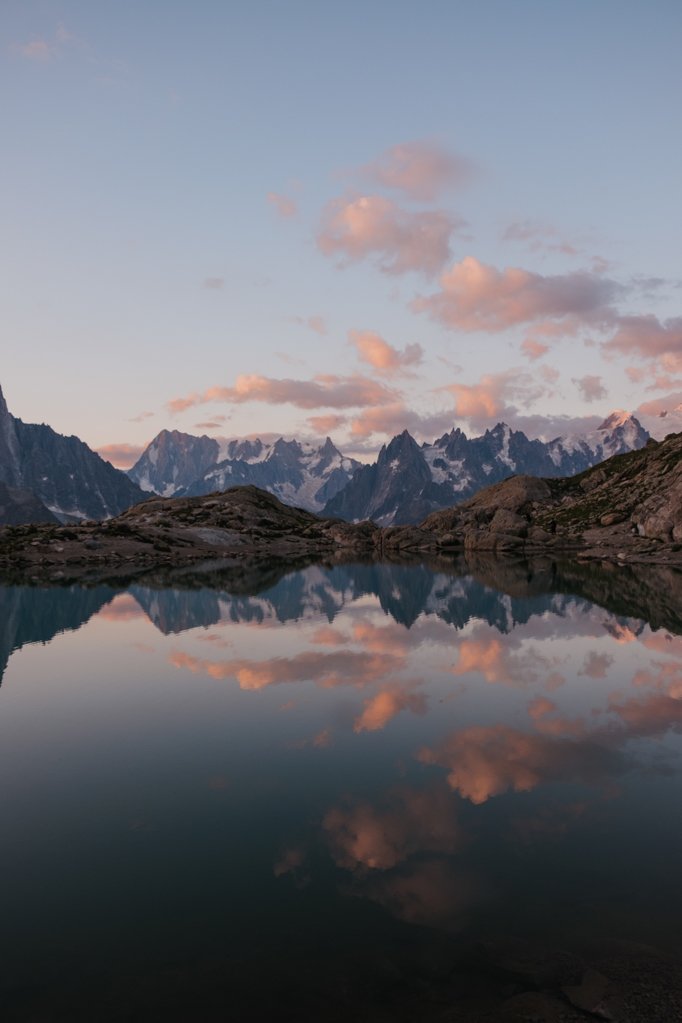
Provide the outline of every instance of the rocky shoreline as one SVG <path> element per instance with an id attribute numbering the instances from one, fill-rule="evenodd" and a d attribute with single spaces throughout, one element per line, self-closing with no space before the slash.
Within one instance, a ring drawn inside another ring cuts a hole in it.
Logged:
<path id="1" fill-rule="evenodd" d="M 324 519 L 306 511 L 285 505 L 272 495 L 251 485 L 197 498 L 152 498 L 109 520 L 68 526 L 50 523 L 4 527 L 0 532 L 0 573 L 49 580 L 75 580 L 94 573 L 125 574 L 154 567 L 181 566 L 213 559 L 241 561 L 261 558 L 295 560 L 305 559 L 394 558 L 476 552 L 520 556 L 566 556 L 591 561 L 682 565 L 682 433 L 634 452 L 616 456 L 575 477 L 559 480 L 517 476 L 483 490 L 467 502 L 429 516 L 418 526 L 379 527 L 370 521 L 355 524 L 336 519 Z"/>

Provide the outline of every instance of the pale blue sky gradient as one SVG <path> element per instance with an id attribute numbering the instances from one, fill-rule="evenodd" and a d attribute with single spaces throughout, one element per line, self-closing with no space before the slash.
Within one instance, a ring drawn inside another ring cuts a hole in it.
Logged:
<path id="1" fill-rule="evenodd" d="M 44 421 L 97 447 L 115 443 L 142 445 L 164 426 L 197 432 L 196 423 L 229 416 L 213 434 L 314 433 L 308 418 L 335 412 L 347 418 L 331 435 L 344 449 L 376 450 L 386 435 L 349 435 L 356 410 L 302 409 L 287 403 L 203 404 L 172 416 L 165 403 L 217 386 L 231 388 L 241 373 L 307 381 L 317 374 L 364 375 L 399 389 L 404 406 L 423 416 L 437 413 L 476 432 L 483 422 L 456 415 L 451 384 L 475 386 L 485 374 L 524 373 L 525 397 L 499 390 L 500 401 L 519 416 L 600 416 L 613 407 L 634 408 L 653 399 L 682 402 L 682 369 L 671 341 L 666 373 L 642 347 L 634 355 L 600 348 L 610 335 L 591 329 L 554 341 L 545 357 L 530 362 L 520 350 L 525 325 L 494 334 L 448 329 L 409 308 L 414 296 L 438 291 L 438 275 L 384 274 L 370 257 L 342 267 L 315 243 L 327 202 L 345 194 L 385 195 L 406 210 L 440 210 L 466 219 L 468 227 L 453 238 L 450 265 L 468 256 L 502 270 L 509 265 L 547 276 L 581 270 L 602 273 L 626 286 L 617 311 L 666 319 L 682 316 L 680 273 L 682 134 L 680 130 L 682 7 L 678 2 L 600 2 L 364 3 L 74 2 L 4 0 L 0 28 L 3 109 L 2 274 L 3 341 L 0 380 L 11 410 L 27 421 Z M 381 188 L 357 172 L 394 145 L 422 141 L 471 159 L 478 169 L 471 183 L 425 203 Z M 418 342 L 425 354 L 414 375 L 388 378 L 358 359 L 347 332 L 373 330 L 398 350 Z M 544 224 L 544 247 L 502 238 L 510 223 Z M 278 193 L 296 201 L 297 216 L 280 217 L 267 193 Z M 599 399 L 586 400 L 578 383 L 587 376 L 599 377 Z M 320 335 L 299 321 L 322 316 L 328 331 Z M 571 243 L 574 254 L 546 250 L 559 241 Z M 653 286 L 631 288 L 638 277 L 661 279 Z M 635 382 L 624 373 L 627 365 L 643 372 Z"/>

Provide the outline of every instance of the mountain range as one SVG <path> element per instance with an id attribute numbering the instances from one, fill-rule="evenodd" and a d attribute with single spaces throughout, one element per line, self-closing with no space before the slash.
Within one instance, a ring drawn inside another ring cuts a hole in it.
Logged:
<path id="1" fill-rule="evenodd" d="M 514 431 L 506 423 L 499 423 L 479 437 L 469 438 L 459 429 L 454 429 L 430 444 L 419 445 L 406 430 L 381 449 L 376 462 L 359 468 L 346 488 L 327 502 L 322 514 L 352 521 L 371 519 L 382 526 L 418 523 L 432 512 L 459 504 L 483 488 L 513 475 L 521 474 L 550 478 L 573 476 L 613 455 L 639 449 L 647 443 L 649 435 L 634 416 L 616 410 L 593 432 L 580 436 L 560 437 L 548 442 L 529 439 L 522 431 Z"/>
<path id="2" fill-rule="evenodd" d="M 485 486 L 519 473 L 547 477 L 572 476 L 615 454 L 643 447 L 650 435 L 633 416 L 616 410 L 593 433 L 544 441 L 530 439 L 501 422 L 481 436 L 470 438 L 457 428 L 431 443 L 418 444 L 406 430 L 380 450 L 377 461 L 367 466 L 343 455 L 328 438 L 318 446 L 281 438 L 269 446 L 258 440 L 235 440 L 220 442 L 212 438 L 164 430 L 152 441 L 128 474 L 143 490 L 165 496 L 198 496 L 248 483 L 271 492 L 284 502 L 327 516 L 356 521 L 371 519 L 380 525 L 415 524 L 432 512 L 462 502 Z"/>
<path id="3" fill-rule="evenodd" d="M 272 493 L 285 503 L 320 513 L 329 500 L 345 488 L 360 465 L 359 461 L 343 456 L 328 437 L 320 446 L 281 438 L 269 445 L 259 440 L 239 439 L 220 442 L 207 436 L 195 436 L 177 431 L 162 430 L 154 439 L 127 474 L 143 490 L 165 496 L 199 496 L 229 489 L 234 486 L 251 484 Z"/>
<path id="4" fill-rule="evenodd" d="M 65 437 L 44 424 L 27 424 L 10 414 L 0 387 L 0 484 L 4 484 L 0 524 L 23 521 L 48 521 L 53 517 L 61 521 L 85 519 L 102 519 L 117 515 L 146 496 L 132 480 L 101 457 L 75 436 Z"/>
<path id="5" fill-rule="evenodd" d="M 486 486 L 518 473 L 548 478 L 574 475 L 614 454 L 641 448 L 650 436 L 637 419 L 624 412 L 613 412 L 593 433 L 542 442 L 500 423 L 480 436 L 471 438 L 456 428 L 431 443 L 418 444 L 406 430 L 382 448 L 375 462 L 366 466 L 340 452 L 329 438 L 318 444 L 280 437 L 273 444 L 251 439 L 222 440 L 163 429 L 127 473 L 115 468 L 75 436 L 64 437 L 45 424 L 27 424 L 10 414 L 0 388 L 0 487 L 0 524 L 57 520 L 104 519 L 117 515 L 152 494 L 177 497 L 199 496 L 250 484 L 269 492 L 284 502 L 327 517 L 356 521 L 370 519 L 382 526 L 418 523 L 430 513 L 461 503 Z"/>

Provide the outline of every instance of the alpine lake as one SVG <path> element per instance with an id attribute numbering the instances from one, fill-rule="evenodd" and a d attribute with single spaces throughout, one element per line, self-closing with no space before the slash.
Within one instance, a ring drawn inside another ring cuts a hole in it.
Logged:
<path id="1" fill-rule="evenodd" d="M 75 586 L 9 585 L 0 589 L 0 878 L 0 1018 L 5 1021 L 317 1020 L 321 1021 L 680 1020 L 682 1010 L 682 575 L 669 568 L 480 559 L 467 562 L 257 565 L 248 571 L 214 564 L 170 577 L 144 576 L 130 582 Z"/>

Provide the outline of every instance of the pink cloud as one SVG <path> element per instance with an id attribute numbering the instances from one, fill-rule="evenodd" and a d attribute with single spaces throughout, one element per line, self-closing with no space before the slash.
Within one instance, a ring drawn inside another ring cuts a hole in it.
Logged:
<path id="1" fill-rule="evenodd" d="M 356 442 L 376 435 L 391 437 L 407 429 L 414 437 L 431 439 L 451 429 L 453 425 L 453 414 L 451 410 L 424 416 L 410 409 L 401 401 L 381 407 L 368 407 L 350 420 L 350 435 Z"/>
<path id="2" fill-rule="evenodd" d="M 177 651 L 170 656 L 170 663 L 175 667 L 188 670 L 195 674 L 203 674 L 216 680 L 235 679 L 242 690 L 257 690 L 274 685 L 313 680 L 319 687 L 353 686 L 362 687 L 402 668 L 404 658 L 387 654 L 374 654 L 340 650 L 332 653 L 307 651 L 292 657 L 279 657 L 261 661 L 248 659 L 208 660 Z"/>
<path id="3" fill-rule="evenodd" d="M 130 422 L 134 422 L 139 423 L 144 421 L 149 418 L 153 417 L 156 413 L 149 411 L 144 411 L 129 419 Z"/>
<path id="4" fill-rule="evenodd" d="M 319 249 L 327 256 L 339 256 L 350 262 L 376 256 L 379 269 L 388 274 L 399 274 L 415 270 L 430 275 L 438 272 L 450 256 L 450 240 L 455 231 L 463 225 L 463 221 L 446 213 L 437 211 L 408 212 L 389 199 L 376 196 L 340 197 L 332 200 L 326 208 L 317 241 Z"/>
<path id="5" fill-rule="evenodd" d="M 396 401 L 397 393 L 381 383 L 360 375 L 345 377 L 330 375 L 319 375 L 310 380 L 277 379 L 251 374 L 238 376 L 233 387 L 214 386 L 199 394 L 195 393 L 183 398 L 176 398 L 168 402 L 168 408 L 174 414 L 198 405 L 217 401 L 235 404 L 258 402 L 276 405 L 290 404 L 303 409 L 330 408 L 348 408 L 379 405 Z"/>
<path id="6" fill-rule="evenodd" d="M 505 725 L 473 726 L 454 733 L 437 747 L 422 749 L 417 757 L 423 763 L 440 765 L 448 771 L 447 781 L 451 788 L 475 804 L 482 804 L 492 797 L 507 791 L 527 792 L 548 781 L 590 780 L 607 774 L 618 766 L 618 761 L 608 749 L 582 741 L 545 735 L 529 734 Z"/>
<path id="7" fill-rule="evenodd" d="M 451 797 L 444 785 L 437 785 L 426 791 L 404 786 L 388 792 L 383 805 L 378 807 L 364 801 L 350 801 L 329 810 L 324 818 L 323 826 L 328 838 L 333 857 L 338 866 L 351 871 L 390 870 L 416 853 L 453 853 L 460 843 L 460 834 Z"/>
<path id="8" fill-rule="evenodd" d="M 549 350 L 549 346 L 533 339 L 529 337 L 525 339 L 521 346 L 521 349 L 524 355 L 531 361 L 532 361 L 542 358 Z"/>
<path id="9" fill-rule="evenodd" d="M 617 330 L 604 346 L 607 351 L 614 351 L 649 359 L 661 359 L 663 367 L 668 371 L 682 372 L 682 317 L 673 318 L 663 322 L 653 315 L 646 316 L 624 316 L 619 318 Z"/>
<path id="10" fill-rule="evenodd" d="M 457 330 L 499 332 L 511 327 L 546 319 L 569 323 L 573 332 L 573 318 L 578 317 L 583 324 L 601 325 L 614 319 L 610 304 L 620 290 L 615 282 L 584 271 L 563 275 L 547 276 L 512 267 L 501 271 L 470 256 L 454 265 L 440 277 L 440 292 L 427 296 L 418 296 L 412 303 L 413 311 L 424 313 L 443 326 Z"/>
<path id="11" fill-rule="evenodd" d="M 473 426 L 480 427 L 495 421 L 503 420 L 511 425 L 518 413 L 517 402 L 527 406 L 536 401 L 545 391 L 544 386 L 535 382 L 529 374 L 513 369 L 495 374 L 485 374 L 476 384 L 466 384 L 454 383 L 444 388 L 455 397 L 455 416 L 469 421 Z"/>
<path id="12" fill-rule="evenodd" d="M 330 414 L 330 415 L 308 417 L 307 422 L 310 427 L 315 433 L 320 434 L 327 435 L 342 428 L 346 423 L 347 420 L 345 416 L 341 415 Z"/>
<path id="13" fill-rule="evenodd" d="M 388 343 L 377 332 L 369 331 L 349 330 L 349 342 L 356 347 L 360 359 L 372 366 L 380 372 L 390 375 L 402 372 L 407 368 L 420 364 L 423 358 L 423 347 L 417 343 L 409 344 L 401 351 Z"/>
<path id="14" fill-rule="evenodd" d="M 203 282 L 203 288 L 210 290 L 222 290 L 226 281 L 221 277 L 206 277 Z"/>
<path id="15" fill-rule="evenodd" d="M 603 384 L 601 376 L 587 374 L 581 378 L 573 378 L 573 382 L 577 387 L 583 399 L 588 403 L 598 400 L 604 400 L 607 396 L 607 391 Z"/>
<path id="16" fill-rule="evenodd" d="M 147 445 L 136 445 L 124 443 L 112 444 L 102 446 L 96 449 L 99 455 L 119 468 L 126 469 L 135 464 Z"/>
<path id="17" fill-rule="evenodd" d="M 467 184 L 475 174 L 474 164 L 465 157 L 448 151 L 433 142 L 425 141 L 413 141 L 392 146 L 374 161 L 363 168 L 365 175 L 382 186 L 402 192 L 411 199 L 431 201 L 450 188 Z"/>
<path id="18" fill-rule="evenodd" d="M 286 219 L 296 216 L 298 209 L 296 201 L 288 196 L 274 192 L 267 193 L 267 200 L 276 210 L 279 216 Z"/>
<path id="19" fill-rule="evenodd" d="M 381 730 L 395 717 L 404 710 L 408 710 L 412 713 L 422 715 L 426 712 L 427 706 L 426 696 L 414 692 L 406 691 L 394 686 L 381 691 L 365 702 L 364 709 L 354 722 L 354 732 Z"/>

